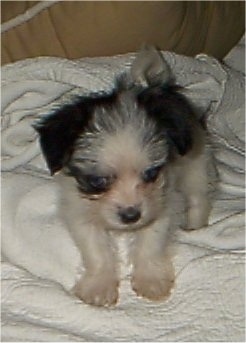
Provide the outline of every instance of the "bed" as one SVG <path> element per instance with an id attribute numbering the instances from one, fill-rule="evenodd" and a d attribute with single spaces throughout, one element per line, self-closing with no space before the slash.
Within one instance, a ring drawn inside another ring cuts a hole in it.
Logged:
<path id="1" fill-rule="evenodd" d="M 111 89 L 114 76 L 129 68 L 134 57 L 134 53 L 106 57 L 88 58 L 73 60 L 55 57 L 39 57 L 8 64 L 2 68 L 2 287 L 2 341 L 202 341 L 245 341 L 245 243 L 244 228 L 245 224 L 244 179 L 245 162 L 244 101 L 244 57 L 245 44 L 244 37 L 222 62 L 206 55 L 198 55 L 194 58 L 167 52 L 162 53 L 174 73 L 178 83 L 187 88 L 189 97 L 208 117 L 208 129 L 213 143 L 215 159 L 219 175 L 219 184 L 208 227 L 188 233 L 177 228 L 172 237 L 176 252 L 174 259 L 176 282 L 170 298 L 163 302 L 153 302 L 137 297 L 130 288 L 127 266 L 123 274 L 118 305 L 111 309 L 98 308 L 84 304 L 69 292 L 79 275 L 80 254 L 56 213 L 56 186 L 50 176 L 40 151 L 37 136 L 31 125 L 33 121 L 52 111 L 65 102 L 70 102 L 76 94 L 100 93 Z"/>

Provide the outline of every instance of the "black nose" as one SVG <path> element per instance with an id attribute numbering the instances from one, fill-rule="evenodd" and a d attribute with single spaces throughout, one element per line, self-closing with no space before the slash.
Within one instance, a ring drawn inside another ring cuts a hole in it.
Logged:
<path id="1" fill-rule="evenodd" d="M 126 208 L 121 208 L 119 211 L 119 215 L 121 219 L 121 221 L 125 224 L 133 223 L 138 221 L 140 219 L 141 215 L 141 214 L 140 210 L 136 207 L 131 206 Z"/>

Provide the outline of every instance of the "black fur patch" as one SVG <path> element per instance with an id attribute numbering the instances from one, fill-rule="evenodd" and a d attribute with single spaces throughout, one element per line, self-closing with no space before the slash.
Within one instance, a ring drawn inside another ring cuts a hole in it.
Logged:
<path id="1" fill-rule="evenodd" d="M 85 129 L 90 122 L 93 113 L 96 107 L 100 107 L 111 108 L 116 103 L 118 94 L 126 88 L 125 85 L 118 81 L 114 90 L 110 94 L 97 95 L 86 97 L 78 97 L 74 103 L 65 105 L 57 110 L 53 113 L 41 119 L 34 127 L 38 132 L 40 136 L 40 145 L 49 168 L 52 175 L 61 169 L 69 159 L 73 151 L 75 142 L 78 137 Z M 169 142 L 171 147 L 175 147 L 180 155 L 184 155 L 191 149 L 193 141 L 192 138 L 192 121 L 194 121 L 195 115 L 193 108 L 185 97 L 177 91 L 180 87 L 164 85 L 162 86 L 156 86 L 145 88 L 130 86 L 136 95 L 139 106 L 144 108 L 148 115 L 157 122 L 157 127 L 160 133 L 165 133 Z"/>
<path id="2" fill-rule="evenodd" d="M 192 137 L 192 126 L 191 124 L 195 117 L 194 110 L 186 98 L 181 94 L 178 91 L 181 87 L 164 85 L 162 86 L 156 86 L 147 88 L 139 92 L 137 98 L 139 105 L 143 107 L 149 116 L 157 122 L 157 126 L 160 130 L 164 130 L 171 145 L 175 147 L 180 155 L 185 155 L 192 147 L 193 140 Z"/>
<path id="3" fill-rule="evenodd" d="M 100 106 L 109 107 L 115 102 L 117 95 L 114 91 L 110 94 L 108 94 L 97 97 L 80 97 L 72 104 L 68 104 L 60 108 L 50 115 L 40 120 L 34 127 L 38 132 L 40 136 L 40 145 L 49 168 L 52 175 L 63 167 L 71 155 L 73 151 L 74 142 L 83 131 L 88 124 L 90 120 L 95 107 Z"/>

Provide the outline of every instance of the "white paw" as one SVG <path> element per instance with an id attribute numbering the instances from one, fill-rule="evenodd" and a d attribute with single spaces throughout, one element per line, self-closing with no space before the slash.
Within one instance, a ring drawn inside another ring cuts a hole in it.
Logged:
<path id="1" fill-rule="evenodd" d="M 157 264 L 159 265 L 153 264 L 146 267 L 142 266 L 141 270 L 139 267 L 133 272 L 132 279 L 131 284 L 132 282 L 132 288 L 136 293 L 138 295 L 147 298 L 151 300 L 160 300 L 165 298 L 169 296 L 174 284 L 174 271 L 171 263 L 168 261 L 168 265 L 162 264 Z"/>
<path id="2" fill-rule="evenodd" d="M 88 304 L 99 306 L 110 306 L 116 304 L 118 297 L 118 282 L 114 276 L 105 274 L 101 273 L 96 275 L 94 274 L 87 274 L 75 285 L 74 290 L 75 295 L 83 301 Z"/>
<path id="3" fill-rule="evenodd" d="M 186 229 L 188 230 L 192 230 L 204 227 L 208 225 L 208 221 L 210 209 L 210 204 L 208 204 L 208 202 L 203 199 L 202 198 L 202 202 L 200 201 L 199 207 L 198 204 L 197 204 L 190 207 L 187 212 L 187 222 Z"/>
<path id="4" fill-rule="evenodd" d="M 191 209 L 188 211 L 187 218 L 187 223 L 186 230 L 193 230 L 208 226 L 208 213 L 204 212 L 198 211 L 195 209 Z"/>

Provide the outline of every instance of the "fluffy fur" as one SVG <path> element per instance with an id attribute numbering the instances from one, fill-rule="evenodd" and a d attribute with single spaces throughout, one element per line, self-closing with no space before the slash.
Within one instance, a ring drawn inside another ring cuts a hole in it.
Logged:
<path id="1" fill-rule="evenodd" d="M 153 48 L 145 48 L 136 58 L 129 73 L 117 80 L 116 85 L 111 93 L 98 96 L 79 97 L 71 104 L 67 104 L 42 120 L 35 126 L 39 133 L 42 150 L 51 172 L 60 186 L 60 205 L 61 213 L 74 240 L 81 252 L 86 271 L 82 278 L 75 287 L 75 294 L 86 303 L 97 305 L 111 305 L 117 302 L 119 280 L 117 264 L 117 252 L 113 247 L 110 231 L 114 231 L 134 234 L 134 243 L 131 248 L 132 276 L 132 287 L 137 294 L 155 300 L 167 297 L 174 282 L 174 271 L 166 249 L 168 232 L 171 226 L 170 215 L 173 206 L 171 194 L 175 188 L 183 193 L 187 205 L 187 229 L 193 229 L 207 225 L 209 211 L 206 158 L 204 153 L 205 147 L 205 132 L 194 109 L 182 93 L 181 88 L 174 84 L 169 68 L 159 52 Z"/>

